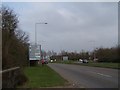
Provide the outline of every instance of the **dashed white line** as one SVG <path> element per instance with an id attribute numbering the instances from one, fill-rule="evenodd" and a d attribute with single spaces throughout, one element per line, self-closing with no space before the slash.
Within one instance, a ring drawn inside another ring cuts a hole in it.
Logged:
<path id="1" fill-rule="evenodd" d="M 107 77 L 112 77 L 112 76 L 100 73 L 91 71 L 88 71 L 95 74 L 96 74 Z"/>
<path id="2" fill-rule="evenodd" d="M 112 76 L 100 73 L 97 73 L 97 74 L 108 77 L 112 77 Z"/>

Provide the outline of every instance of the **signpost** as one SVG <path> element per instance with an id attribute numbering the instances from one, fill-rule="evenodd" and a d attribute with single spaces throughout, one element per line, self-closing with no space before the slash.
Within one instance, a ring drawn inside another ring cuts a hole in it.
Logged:
<path id="1" fill-rule="evenodd" d="M 41 45 L 30 45 L 29 48 L 29 60 L 38 60 L 36 61 L 41 60 Z"/>
<path id="2" fill-rule="evenodd" d="M 68 60 L 68 56 L 63 56 L 63 61 L 67 61 Z"/>

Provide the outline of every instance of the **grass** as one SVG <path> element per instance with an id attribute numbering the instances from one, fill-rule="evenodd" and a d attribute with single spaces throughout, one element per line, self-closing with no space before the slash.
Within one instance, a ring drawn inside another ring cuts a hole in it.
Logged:
<path id="1" fill-rule="evenodd" d="M 89 66 L 96 67 L 109 68 L 116 69 L 120 69 L 120 66 L 119 68 L 118 63 L 99 63 L 95 62 L 91 62 L 89 63 L 80 63 L 79 65 Z"/>
<path id="2" fill-rule="evenodd" d="M 120 69 L 119 65 L 117 64 L 119 63 L 115 63 L 101 62 L 95 62 L 91 61 L 88 63 L 75 63 L 74 61 L 70 60 L 68 61 L 56 62 L 58 63 L 69 64 L 73 64 L 86 66 L 97 67 L 106 68 L 119 69 Z"/>
<path id="3" fill-rule="evenodd" d="M 75 62 L 71 60 L 67 61 L 64 61 L 61 63 L 66 64 L 73 64 Z"/>
<path id="4" fill-rule="evenodd" d="M 27 77 L 29 81 L 23 86 L 21 87 L 30 88 L 34 88 L 47 87 L 62 86 L 64 86 L 67 81 L 64 79 L 57 73 L 46 65 L 42 66 L 30 67 L 26 67 L 24 70 L 24 72 Z"/>

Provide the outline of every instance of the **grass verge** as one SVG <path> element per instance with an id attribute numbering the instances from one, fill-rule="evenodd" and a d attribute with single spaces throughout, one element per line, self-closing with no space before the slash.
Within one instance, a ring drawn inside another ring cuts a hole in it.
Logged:
<path id="1" fill-rule="evenodd" d="M 120 69 L 120 66 L 119 68 L 118 63 L 98 63 L 92 62 L 90 63 L 83 63 L 77 64 L 79 63 L 74 63 L 74 64 L 86 66 L 98 67 L 105 68 L 118 69 Z"/>
<path id="2" fill-rule="evenodd" d="M 71 60 L 67 61 L 58 62 L 56 63 L 69 64 L 81 65 L 86 66 L 96 67 L 107 68 L 116 69 L 120 69 L 120 68 L 118 63 L 114 63 L 100 62 L 96 62 L 82 63 L 78 63 L 74 61 Z"/>
<path id="3" fill-rule="evenodd" d="M 42 66 L 38 66 L 32 67 L 26 67 L 24 70 L 25 75 L 27 76 L 28 80 L 25 84 L 25 85 L 22 86 L 22 88 L 34 88 L 47 87 L 62 86 L 63 86 L 68 82 L 64 79 L 57 73 L 46 65 Z"/>

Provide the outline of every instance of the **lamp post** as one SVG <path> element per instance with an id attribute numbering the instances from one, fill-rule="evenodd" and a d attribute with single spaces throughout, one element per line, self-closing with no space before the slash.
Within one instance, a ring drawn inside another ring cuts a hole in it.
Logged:
<path id="1" fill-rule="evenodd" d="M 49 24 L 47 23 L 35 23 L 35 45 L 37 45 L 37 25 L 40 24 Z"/>
<path id="2" fill-rule="evenodd" d="M 37 25 L 40 24 L 47 24 L 49 23 L 40 22 L 39 23 L 35 23 L 35 44 L 37 47 Z M 40 46 L 40 56 L 42 52 L 41 49 L 41 44 Z"/>

